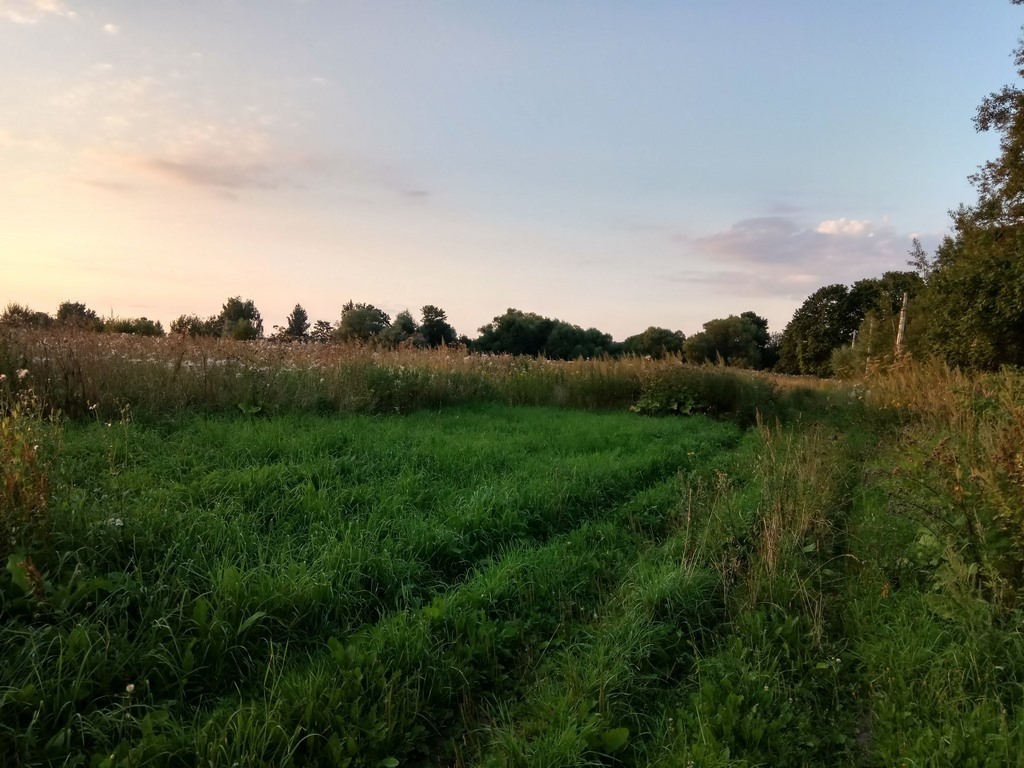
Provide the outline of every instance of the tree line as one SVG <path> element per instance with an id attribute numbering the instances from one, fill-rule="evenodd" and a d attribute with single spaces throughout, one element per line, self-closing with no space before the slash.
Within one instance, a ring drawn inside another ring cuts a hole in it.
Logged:
<path id="1" fill-rule="evenodd" d="M 345 302 L 338 321 L 319 320 L 312 322 L 303 306 L 297 303 L 282 326 L 276 326 L 267 336 L 261 314 L 253 300 L 234 296 L 225 301 L 219 313 L 204 317 L 183 313 L 169 324 L 170 335 L 302 343 L 355 343 L 392 348 L 403 346 L 426 348 L 460 345 L 472 352 L 536 356 L 562 360 L 628 355 L 658 358 L 675 355 L 693 362 L 723 362 L 740 367 L 771 368 L 778 356 L 778 337 L 769 333 L 767 320 L 750 311 L 705 323 L 703 331 L 688 338 L 682 331 L 653 326 L 620 342 L 596 328 L 585 328 L 562 320 L 510 308 L 479 329 L 477 338 L 457 334 L 442 308 L 429 304 L 421 308 L 418 321 L 407 309 L 394 317 L 370 303 Z M 31 328 L 73 328 L 92 331 L 160 336 L 166 335 L 160 322 L 146 319 L 102 318 L 82 303 L 66 301 L 60 305 L 55 316 L 10 303 L 0 316 L 0 326 Z"/>

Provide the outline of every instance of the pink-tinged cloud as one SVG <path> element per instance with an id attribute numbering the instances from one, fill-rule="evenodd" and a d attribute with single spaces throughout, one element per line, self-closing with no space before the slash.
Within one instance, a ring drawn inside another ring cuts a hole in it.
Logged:
<path id="1" fill-rule="evenodd" d="M 849 284 L 860 279 L 877 276 L 886 271 L 906 269 L 907 252 L 911 245 L 911 235 L 899 233 L 888 223 L 877 225 L 869 221 L 840 218 L 823 221 L 814 226 L 804 226 L 791 216 L 772 216 L 743 220 L 724 231 L 686 241 L 697 254 L 712 258 L 715 268 L 709 271 L 691 270 L 674 274 L 670 279 L 705 283 L 725 291 L 789 297 L 804 295 L 823 285 L 834 283 Z"/>

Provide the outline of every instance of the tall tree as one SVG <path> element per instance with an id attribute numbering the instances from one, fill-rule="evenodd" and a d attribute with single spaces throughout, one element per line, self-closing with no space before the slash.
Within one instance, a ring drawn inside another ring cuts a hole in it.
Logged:
<path id="1" fill-rule="evenodd" d="M 1005 365 L 1024 365 L 1024 91 L 1017 85 L 1008 85 L 984 98 L 973 121 L 978 131 L 999 133 L 1001 153 L 970 177 L 978 192 L 977 203 L 952 211 L 952 234 L 944 239 L 937 252 L 923 302 L 928 317 L 922 340 L 926 349 L 953 364 L 990 369 Z M 1024 43 L 1013 52 L 1018 78 L 1024 78 Z"/>
<path id="2" fill-rule="evenodd" d="M 389 315 L 371 304 L 355 303 L 351 300 L 343 306 L 341 317 L 335 331 L 335 335 L 339 340 L 365 343 L 374 339 L 391 325 L 391 321 Z"/>
<path id="3" fill-rule="evenodd" d="M 555 321 L 531 312 L 524 312 L 510 307 L 503 315 L 495 317 L 492 322 L 480 328 L 480 335 L 473 346 L 484 352 L 537 356 L 544 350 L 548 338 L 554 326 Z"/>
<path id="4" fill-rule="evenodd" d="M 221 335 L 240 340 L 248 340 L 263 337 L 263 323 L 261 315 L 251 299 L 242 300 L 238 295 L 228 299 L 224 304 L 218 318 Z"/>
<path id="5" fill-rule="evenodd" d="M 381 332 L 380 338 L 387 346 L 396 347 L 409 342 L 418 344 L 422 343 L 422 338 L 419 334 L 417 325 L 411 313 L 406 309 L 397 314 L 390 326 Z"/>
<path id="6" fill-rule="evenodd" d="M 309 339 L 314 343 L 329 343 L 333 338 L 334 332 L 334 328 L 330 322 L 325 320 L 316 320 L 309 334 Z"/>
<path id="7" fill-rule="evenodd" d="M 59 305 L 56 317 L 57 324 L 67 326 L 90 330 L 101 330 L 103 325 L 102 321 L 94 310 L 88 308 L 84 303 L 65 301 Z"/>
<path id="8" fill-rule="evenodd" d="M 622 351 L 627 354 L 649 356 L 656 359 L 660 359 L 668 355 L 682 353 L 686 336 L 680 331 L 674 331 L 664 328 L 650 326 L 643 333 L 627 337 L 622 344 Z"/>
<path id="9" fill-rule="evenodd" d="M 751 311 L 740 316 L 731 315 L 727 318 L 713 319 L 703 324 L 703 331 L 688 338 L 684 345 L 687 361 L 695 363 L 714 362 L 720 358 L 727 364 L 738 367 L 759 368 L 761 363 L 761 348 L 768 344 L 767 323 Z"/>
<path id="10" fill-rule="evenodd" d="M 818 289 L 805 300 L 784 330 L 780 346 L 778 368 L 781 372 L 808 375 L 827 376 L 832 373 L 831 362 L 832 350 L 850 343 L 856 330 L 864 315 L 864 307 L 859 302 L 850 300 L 850 292 L 844 284 L 833 284 Z"/>
<path id="11" fill-rule="evenodd" d="M 310 325 L 307 312 L 298 302 L 286 319 L 286 324 L 282 331 L 282 336 L 295 340 L 307 339 Z"/>
<path id="12" fill-rule="evenodd" d="M 457 335 L 455 329 L 448 323 L 445 311 L 433 305 L 425 305 L 421 310 L 421 322 L 418 330 L 422 336 L 424 344 L 429 347 L 447 346 L 455 342 Z"/>

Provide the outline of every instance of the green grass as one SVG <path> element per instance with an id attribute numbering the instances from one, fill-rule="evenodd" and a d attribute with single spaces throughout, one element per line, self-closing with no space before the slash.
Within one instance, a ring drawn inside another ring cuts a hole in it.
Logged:
<path id="1" fill-rule="evenodd" d="M 520 696 L 540 659 L 571 638 L 581 620 L 602 607 L 644 553 L 664 545 L 679 522 L 686 487 L 709 479 L 742 437 L 737 427 L 703 419 L 655 420 L 629 415 L 488 406 L 396 417 L 188 418 L 173 422 L 66 425 L 59 485 L 50 511 L 56 539 L 35 561 L 47 582 L 44 601 L 6 589 L 5 613 L 1 745 L 24 761 L 115 754 L 121 761 L 160 761 L 162 751 L 218 764 L 239 760 L 333 764 L 350 752 L 354 763 L 454 751 L 459 738 L 478 733 L 482 709 L 466 700 L 487 689 Z"/>

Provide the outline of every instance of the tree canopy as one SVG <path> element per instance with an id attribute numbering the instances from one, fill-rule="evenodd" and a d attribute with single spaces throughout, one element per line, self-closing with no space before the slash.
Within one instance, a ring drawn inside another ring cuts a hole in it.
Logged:
<path id="1" fill-rule="evenodd" d="M 740 367 L 761 368 L 764 353 L 770 342 L 767 320 L 752 312 L 745 312 L 739 316 L 731 315 L 726 318 L 713 319 L 703 324 L 703 331 L 686 339 L 684 346 L 687 361 L 695 363 L 714 362 L 720 359 L 729 365 Z"/>
<path id="2" fill-rule="evenodd" d="M 657 359 L 673 354 L 681 354 L 683 350 L 683 344 L 686 339 L 685 335 L 680 331 L 674 331 L 664 328 L 650 326 L 640 334 L 627 337 L 622 344 L 622 351 L 629 354 L 648 356 Z"/>
<path id="3" fill-rule="evenodd" d="M 342 341 L 353 341 L 365 343 L 374 339 L 390 326 L 391 322 L 389 315 L 371 304 L 363 303 L 355 303 L 350 300 L 343 307 L 341 317 L 335 329 L 335 337 Z"/>
<path id="4" fill-rule="evenodd" d="M 973 120 L 977 131 L 999 133 L 999 156 L 981 166 L 970 178 L 979 195 L 972 206 L 962 205 L 952 213 L 952 232 L 939 246 L 928 278 L 921 308 L 927 319 L 922 335 L 922 349 L 955 365 L 992 369 L 1005 365 L 1024 365 L 1024 90 L 1014 83 L 984 97 Z M 1013 52 L 1017 78 L 1024 78 L 1024 42 Z"/>
<path id="5" fill-rule="evenodd" d="M 102 321 L 94 310 L 88 308 L 84 303 L 65 301 L 59 305 L 56 316 L 56 321 L 58 325 L 90 330 L 101 330 L 103 325 Z"/>
<path id="6" fill-rule="evenodd" d="M 263 334 L 263 323 L 262 318 L 254 303 L 251 299 L 244 300 L 236 296 L 230 298 L 225 302 L 217 319 L 219 327 L 219 334 L 226 337 L 242 340 L 260 338 Z"/>
<path id="7" fill-rule="evenodd" d="M 421 322 L 418 329 L 424 344 L 429 347 L 447 346 L 455 342 L 457 335 L 455 329 L 448 323 L 445 311 L 433 305 L 425 305 L 421 310 Z"/>

